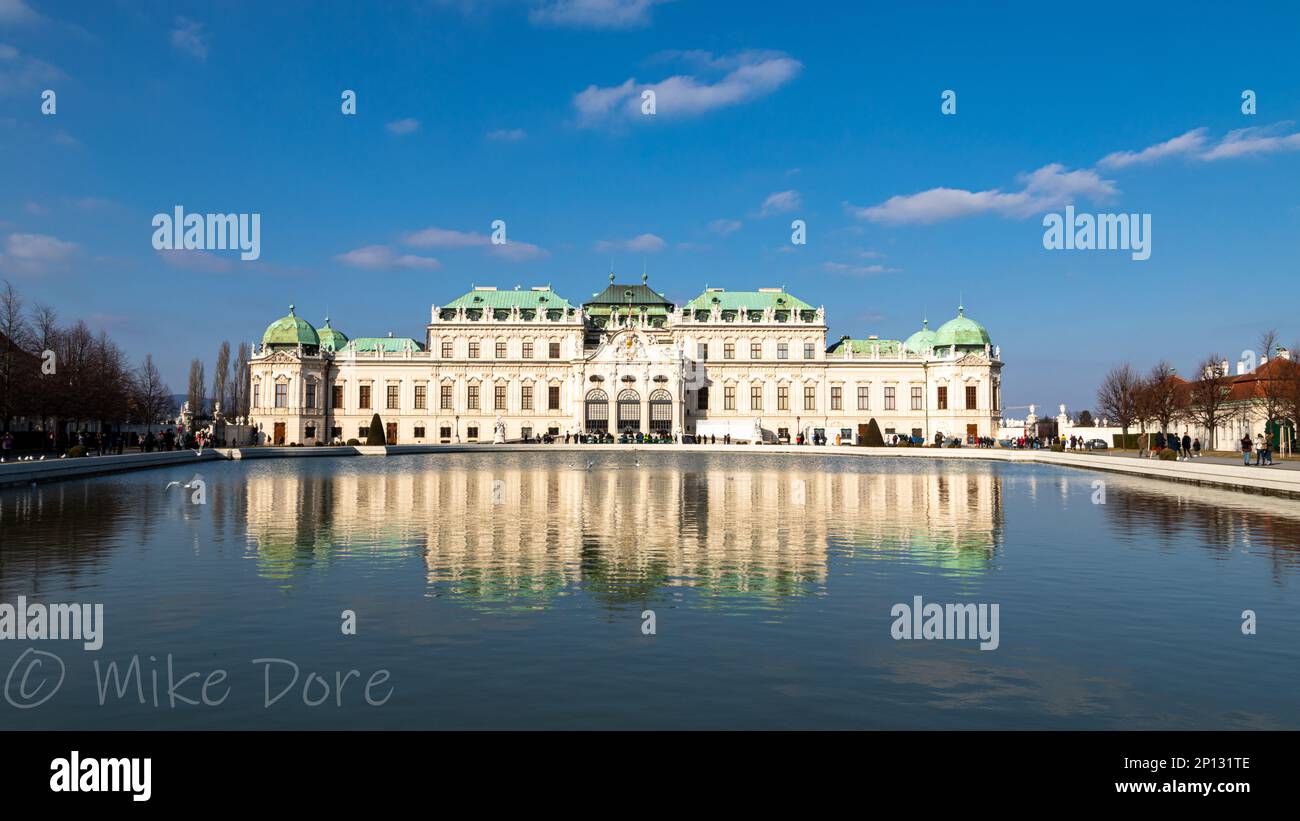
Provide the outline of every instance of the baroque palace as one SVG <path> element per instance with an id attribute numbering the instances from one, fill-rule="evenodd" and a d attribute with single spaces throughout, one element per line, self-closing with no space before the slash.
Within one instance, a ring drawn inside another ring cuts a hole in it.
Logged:
<path id="1" fill-rule="evenodd" d="M 842 337 L 828 345 L 826 314 L 779 287 L 737 292 L 712 287 L 679 307 L 646 284 L 617 284 L 612 273 L 607 288 L 577 306 L 547 287 L 507 290 L 480 286 L 444 305 L 433 305 L 423 340 L 394 336 L 349 338 L 325 320 L 320 329 L 291 312 L 268 326 L 250 362 L 250 421 L 261 444 L 309 444 L 364 440 L 373 415 L 380 414 L 389 444 L 489 442 L 583 433 L 711 436 L 736 442 L 812 440 L 816 435 L 831 443 L 862 444 L 871 418 L 885 437 L 994 437 L 1001 414 L 1001 360 L 986 330 L 959 307 L 957 316 L 933 330 L 926 324 L 905 340 Z"/>

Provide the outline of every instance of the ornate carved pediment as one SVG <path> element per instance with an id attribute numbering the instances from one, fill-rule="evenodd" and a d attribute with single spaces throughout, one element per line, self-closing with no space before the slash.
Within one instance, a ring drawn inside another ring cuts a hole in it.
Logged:
<path id="1" fill-rule="evenodd" d="M 296 364 L 300 362 L 299 358 L 286 351 L 275 351 L 267 357 L 262 360 L 263 364 L 281 365 L 290 364 Z"/>
<path id="2" fill-rule="evenodd" d="M 987 364 L 989 360 L 977 353 L 972 352 L 966 354 L 958 359 L 955 364 L 959 366 L 981 366 Z"/>

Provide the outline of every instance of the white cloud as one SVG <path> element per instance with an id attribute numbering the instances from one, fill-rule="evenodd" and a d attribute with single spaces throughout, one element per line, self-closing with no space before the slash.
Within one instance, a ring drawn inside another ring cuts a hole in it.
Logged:
<path id="1" fill-rule="evenodd" d="M 34 22 L 40 19 L 39 15 L 34 11 L 22 0 L 0 0 L 0 22 L 7 23 L 23 23 Z"/>
<path id="2" fill-rule="evenodd" d="M 716 234 L 725 236 L 738 230 L 742 227 L 742 222 L 734 219 L 718 219 L 708 224 L 708 230 Z"/>
<path id="3" fill-rule="evenodd" d="M 539 246 L 524 242 L 510 241 L 504 244 L 491 246 L 489 253 L 512 262 L 519 262 L 548 257 L 550 253 Z"/>
<path id="4" fill-rule="evenodd" d="M 899 269 L 878 264 L 865 265 L 856 265 L 834 262 L 827 262 L 823 264 L 823 269 L 832 274 L 855 276 L 866 276 L 878 274 L 899 272 Z"/>
<path id="5" fill-rule="evenodd" d="M 486 135 L 487 139 L 493 141 L 513 142 L 522 140 L 526 138 L 526 133 L 524 129 L 520 128 L 512 129 L 500 129 L 489 131 Z"/>
<path id="6" fill-rule="evenodd" d="M 48 235 L 23 233 L 11 233 L 5 240 L 4 253 L 0 255 L 0 263 L 18 272 L 31 274 L 44 272 L 58 267 L 69 260 L 77 250 L 76 243 L 61 240 Z"/>
<path id="7" fill-rule="evenodd" d="M 645 27 L 651 22 L 651 12 L 654 6 L 662 4 L 668 0 L 550 0 L 530 12 L 530 20 L 536 24 L 585 28 L 614 29 L 628 29 Z"/>
<path id="8" fill-rule="evenodd" d="M 420 125 L 419 121 L 414 118 L 406 118 L 390 122 L 386 126 L 387 130 L 396 135 L 403 135 L 415 132 L 419 129 Z"/>
<path id="9" fill-rule="evenodd" d="M 769 216 L 773 214 L 794 211 L 802 206 L 801 195 L 795 190 L 787 190 L 770 194 L 764 201 L 760 212 L 760 216 Z"/>
<path id="10" fill-rule="evenodd" d="M 203 273 L 225 273 L 231 271 L 234 267 L 234 261 L 205 251 L 193 249 L 163 249 L 155 251 L 164 263 L 172 267 Z"/>
<path id="11" fill-rule="evenodd" d="M 175 22 L 175 28 L 171 31 L 170 38 L 173 47 L 188 54 L 201 61 L 206 60 L 209 52 L 208 37 L 202 24 L 184 17 L 176 17 Z"/>
<path id="12" fill-rule="evenodd" d="M 407 234 L 402 237 L 403 244 L 416 247 L 447 247 L 452 248 L 481 246 L 489 244 L 489 238 L 482 234 L 471 232 L 465 232 L 435 227 L 431 227 Z"/>
<path id="13" fill-rule="evenodd" d="M 410 255 L 399 255 L 386 245 L 370 245 L 339 255 L 336 259 L 350 266 L 368 270 L 391 268 L 433 270 L 440 267 L 439 261 L 433 258 Z"/>
<path id="14" fill-rule="evenodd" d="M 977 191 L 939 187 L 909 195 L 896 195 L 877 205 L 868 207 L 845 206 L 849 213 L 858 218 L 888 224 L 932 223 L 990 213 L 1011 218 L 1023 218 L 1083 199 L 1099 201 L 1109 199 L 1118 193 L 1113 181 L 1102 179 L 1093 169 L 1068 171 L 1062 164 L 1049 164 L 1021 178 L 1022 190 L 1008 192 L 997 189 Z"/>
<path id="15" fill-rule="evenodd" d="M 645 233 L 626 240 L 606 240 L 598 241 L 595 245 L 595 250 L 602 252 L 613 251 L 626 251 L 646 253 L 654 253 L 660 251 L 666 246 L 666 242 L 660 237 L 651 233 Z"/>
<path id="16" fill-rule="evenodd" d="M 633 77 L 614 87 L 599 87 L 593 84 L 572 98 L 580 126 L 589 127 L 620 121 L 652 120 L 656 117 L 672 118 L 697 116 L 714 110 L 747 102 L 771 93 L 792 80 L 803 67 L 799 61 L 777 52 L 747 51 L 717 59 L 706 53 L 691 53 L 695 62 L 701 64 L 710 72 L 726 72 L 714 80 L 702 80 L 690 75 L 674 75 L 656 83 L 638 83 Z M 655 91 L 656 112 L 654 117 L 641 114 L 642 94 L 646 89 Z"/>
<path id="17" fill-rule="evenodd" d="M 1216 145 L 1201 155 L 1202 159 L 1209 161 L 1282 151 L 1300 150 L 1300 133 L 1284 133 L 1290 123 L 1281 123 L 1266 127 L 1251 127 L 1231 131 Z"/>
<path id="18" fill-rule="evenodd" d="M 1122 151 L 1111 153 L 1098 162 L 1098 166 L 1103 168 L 1118 169 L 1140 164 L 1146 164 L 1171 156 L 1196 154 L 1205 147 L 1207 129 L 1202 127 L 1194 129 L 1164 142 L 1153 145 L 1140 151 Z"/>
<path id="19" fill-rule="evenodd" d="M 54 66 L 39 59 L 23 56 L 17 48 L 6 44 L 0 44 L 0 96 L 38 90 L 43 90 L 52 84 L 65 78 L 64 74 Z"/>

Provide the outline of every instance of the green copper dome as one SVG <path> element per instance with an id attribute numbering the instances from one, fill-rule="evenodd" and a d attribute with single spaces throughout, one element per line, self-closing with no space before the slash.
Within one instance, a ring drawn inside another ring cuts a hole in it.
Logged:
<path id="1" fill-rule="evenodd" d="M 324 327 L 318 331 L 321 349 L 328 351 L 337 351 L 342 349 L 348 342 L 348 338 L 343 333 L 336 330 L 331 327 L 329 317 L 325 317 Z"/>
<path id="2" fill-rule="evenodd" d="M 910 336 L 904 343 L 906 349 L 913 353 L 922 353 L 928 348 L 934 346 L 937 335 L 935 331 L 928 328 L 928 319 L 923 320 L 923 328 Z"/>
<path id="3" fill-rule="evenodd" d="M 306 347 L 316 347 L 320 346 L 320 340 L 314 327 L 309 323 L 297 317 L 294 311 L 294 306 L 290 305 L 290 315 L 281 318 L 270 324 L 264 333 L 262 340 L 263 346 L 282 347 L 295 347 L 299 345 Z"/>
<path id="4" fill-rule="evenodd" d="M 934 346 L 938 348 L 945 348 L 954 345 L 960 347 L 982 347 L 992 342 L 987 331 L 981 324 L 964 316 L 964 308 L 959 306 L 958 316 L 942 325 L 935 334 Z"/>

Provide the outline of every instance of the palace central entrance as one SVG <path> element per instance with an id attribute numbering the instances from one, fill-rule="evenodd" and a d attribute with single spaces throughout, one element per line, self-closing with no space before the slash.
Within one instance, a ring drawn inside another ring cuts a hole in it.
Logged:
<path id="1" fill-rule="evenodd" d="M 619 393 L 617 405 L 617 430 L 621 433 L 636 433 L 641 431 L 641 409 L 640 396 L 635 390 L 627 389 Z"/>

